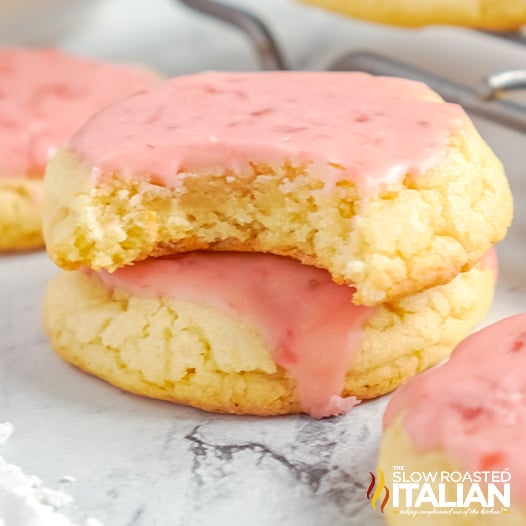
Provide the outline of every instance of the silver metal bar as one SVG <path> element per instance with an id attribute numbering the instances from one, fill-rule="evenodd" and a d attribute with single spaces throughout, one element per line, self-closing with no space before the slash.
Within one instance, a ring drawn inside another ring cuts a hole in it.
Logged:
<path id="1" fill-rule="evenodd" d="M 524 31 L 518 30 L 513 31 L 498 32 L 492 31 L 481 31 L 481 33 L 487 34 L 487 35 L 507 40 L 519 44 L 526 45 L 526 35 Z"/>
<path id="2" fill-rule="evenodd" d="M 377 75 L 381 75 L 403 77 L 423 82 L 427 84 L 447 100 L 461 105 L 469 112 L 521 132 L 526 132 L 526 106 L 514 102 L 498 98 L 498 94 L 505 90 L 525 87 L 526 71 L 506 72 L 489 77 L 479 90 L 464 85 L 425 71 L 404 64 L 387 57 L 366 51 L 347 54 L 332 65 L 330 69 L 336 71 L 363 71 Z"/>
<path id="3" fill-rule="evenodd" d="M 522 89 L 526 89 L 526 70 L 509 70 L 489 76 L 486 80 L 488 87 L 491 91 L 492 98 L 496 97 L 504 90 L 508 91 Z"/>
<path id="4" fill-rule="evenodd" d="M 270 31 L 263 22 L 253 15 L 245 10 L 237 7 L 226 5 L 220 2 L 209 0 L 180 0 L 181 3 L 204 14 L 208 15 L 221 20 L 245 32 L 248 36 L 255 48 L 261 68 L 265 70 L 277 70 L 286 69 L 285 62 L 279 48 Z"/>

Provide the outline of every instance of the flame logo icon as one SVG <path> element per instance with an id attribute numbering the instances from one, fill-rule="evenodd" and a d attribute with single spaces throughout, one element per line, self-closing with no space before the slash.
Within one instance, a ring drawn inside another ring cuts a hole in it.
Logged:
<path id="1" fill-rule="evenodd" d="M 387 486 L 385 486 L 385 477 L 383 471 L 377 466 L 378 479 L 378 483 L 376 484 L 376 477 L 374 473 L 370 472 L 371 482 L 368 488 L 366 496 L 367 496 L 367 499 L 371 501 L 371 505 L 374 510 L 378 509 L 377 508 L 377 503 L 383 491 L 385 490 L 385 495 L 381 503 L 380 507 L 380 511 L 384 514 L 384 509 L 389 500 L 390 496 L 390 492 Z M 375 488 L 375 484 L 376 488 L 373 494 L 373 489 Z"/>

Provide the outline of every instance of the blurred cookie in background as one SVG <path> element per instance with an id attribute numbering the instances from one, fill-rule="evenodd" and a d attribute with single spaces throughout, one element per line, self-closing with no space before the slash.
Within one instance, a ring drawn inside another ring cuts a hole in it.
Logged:
<path id="1" fill-rule="evenodd" d="M 361 1 L 351 0 L 301 0 L 307 3 L 312 4 L 353 17 L 385 24 L 413 27 L 432 25 L 451 25 L 472 27 L 491 30 L 507 30 L 516 29 L 526 23 L 526 0 L 471 0 L 467 1 L 447 0 L 365 0 Z"/>
<path id="2" fill-rule="evenodd" d="M 0 48 L 0 73 L 2 80 L 0 88 L 0 251 L 37 248 L 43 244 L 41 233 L 42 179 L 47 162 L 60 146 L 68 140 L 69 136 L 93 114 L 109 103 L 153 84 L 160 77 L 145 68 L 108 64 L 89 59 L 71 56 L 55 50 L 20 48 Z"/>

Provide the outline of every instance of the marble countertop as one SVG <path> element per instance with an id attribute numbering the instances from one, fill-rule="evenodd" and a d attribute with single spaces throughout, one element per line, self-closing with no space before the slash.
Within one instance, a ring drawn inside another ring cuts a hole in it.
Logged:
<path id="1" fill-rule="evenodd" d="M 75 505 L 65 512 L 79 522 L 92 515 L 108 526 L 241 526 L 295 526 L 382 526 L 382 515 L 372 510 L 365 496 L 370 471 L 375 469 L 382 413 L 387 398 L 363 404 L 344 417 L 318 421 L 302 416 L 259 419 L 216 415 L 125 394 L 64 364 L 50 349 L 40 325 L 40 303 L 47 280 L 57 271 L 42 252 L 0 257 L 0 419 L 15 423 L 15 436 L 2 450 L 3 457 L 42 477 L 47 486 L 58 487 L 63 475 L 72 475 L 76 481 L 61 486 L 75 497 Z M 244 0 L 243 4 L 269 21 L 293 68 L 321 69 L 347 50 L 367 48 L 382 51 L 413 64 L 430 67 L 446 76 L 474 85 L 488 73 L 525 64 L 526 48 L 473 32 L 441 28 L 410 32 L 358 23 L 286 0 Z M 169 1 L 107 0 L 79 31 L 64 38 L 59 44 L 70 51 L 104 58 L 146 63 L 170 75 L 209 69 L 256 69 L 253 53 L 242 35 Z M 479 129 L 505 163 L 516 200 L 515 220 L 507 239 L 499 247 L 501 273 L 496 299 L 486 323 L 526 309 L 526 206 L 526 137 L 478 119 Z"/>

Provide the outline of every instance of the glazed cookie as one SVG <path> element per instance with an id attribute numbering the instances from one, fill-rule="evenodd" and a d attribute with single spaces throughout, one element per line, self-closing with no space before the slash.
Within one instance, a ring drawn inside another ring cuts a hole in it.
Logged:
<path id="1" fill-rule="evenodd" d="M 526 23 L 526 0 L 465 0 L 461 1 L 453 0 L 364 0 L 360 1 L 348 0 L 301 0 L 307 3 L 316 5 L 354 17 L 381 23 L 403 26 L 454 25 L 482 28 L 492 30 L 509 30 L 518 28 Z"/>
<path id="2" fill-rule="evenodd" d="M 45 326 L 54 348 L 65 360 L 128 391 L 219 412 L 267 415 L 304 412 L 320 417 L 346 412 L 360 399 L 372 398 L 392 390 L 409 378 L 443 359 L 485 313 L 491 302 L 495 280 L 494 256 L 490 254 L 476 267 L 457 276 L 451 283 L 378 307 L 357 306 L 352 303 L 353 290 L 348 286 L 335 284 L 327 271 L 304 265 L 293 259 L 266 254 L 213 253 L 196 252 L 189 254 L 149 260 L 113 272 L 75 271 L 61 274 L 49 285 L 44 304 Z"/>
<path id="3" fill-rule="evenodd" d="M 46 177 L 45 239 L 50 256 L 65 269 L 89 268 L 111 270 L 151 257 L 200 250 L 263 252 L 292 257 L 306 264 L 328 270 L 334 281 L 356 286 L 355 303 L 372 306 L 443 284 L 474 265 L 495 242 L 503 237 L 511 220 L 512 200 L 502 167 L 459 106 L 445 103 L 424 85 L 412 81 L 353 73 L 276 72 L 235 74 L 211 73 L 173 79 L 156 88 L 116 103 L 92 118 L 51 162 Z"/>
<path id="4" fill-rule="evenodd" d="M 387 505 L 385 511 L 389 525 L 406 526 L 410 518 L 403 508 L 411 508 L 418 514 L 414 522 L 420 526 L 523 526 L 526 522 L 526 464 L 524 454 L 524 440 L 526 429 L 526 313 L 501 321 L 474 334 L 461 343 L 453 353 L 449 362 L 414 379 L 395 393 L 387 408 L 384 419 L 385 432 L 382 442 L 379 464 L 386 475 L 386 486 L 393 489 L 395 474 L 391 474 L 392 467 L 403 465 L 404 478 L 416 480 L 414 473 L 437 473 L 427 492 L 427 500 L 419 504 L 421 486 L 415 487 L 407 507 L 406 494 L 399 496 L 397 505 Z M 449 507 L 469 511 L 465 513 L 446 514 Z"/>
<path id="5" fill-rule="evenodd" d="M 0 90 L 0 251 L 35 248 L 42 245 L 41 222 L 43 194 L 42 181 L 45 167 L 49 159 L 80 125 L 97 110 L 116 99 L 153 84 L 158 77 L 142 69 L 104 64 L 85 59 L 68 56 L 57 51 L 19 48 L 0 48 L 0 76 L 2 80 Z"/>

